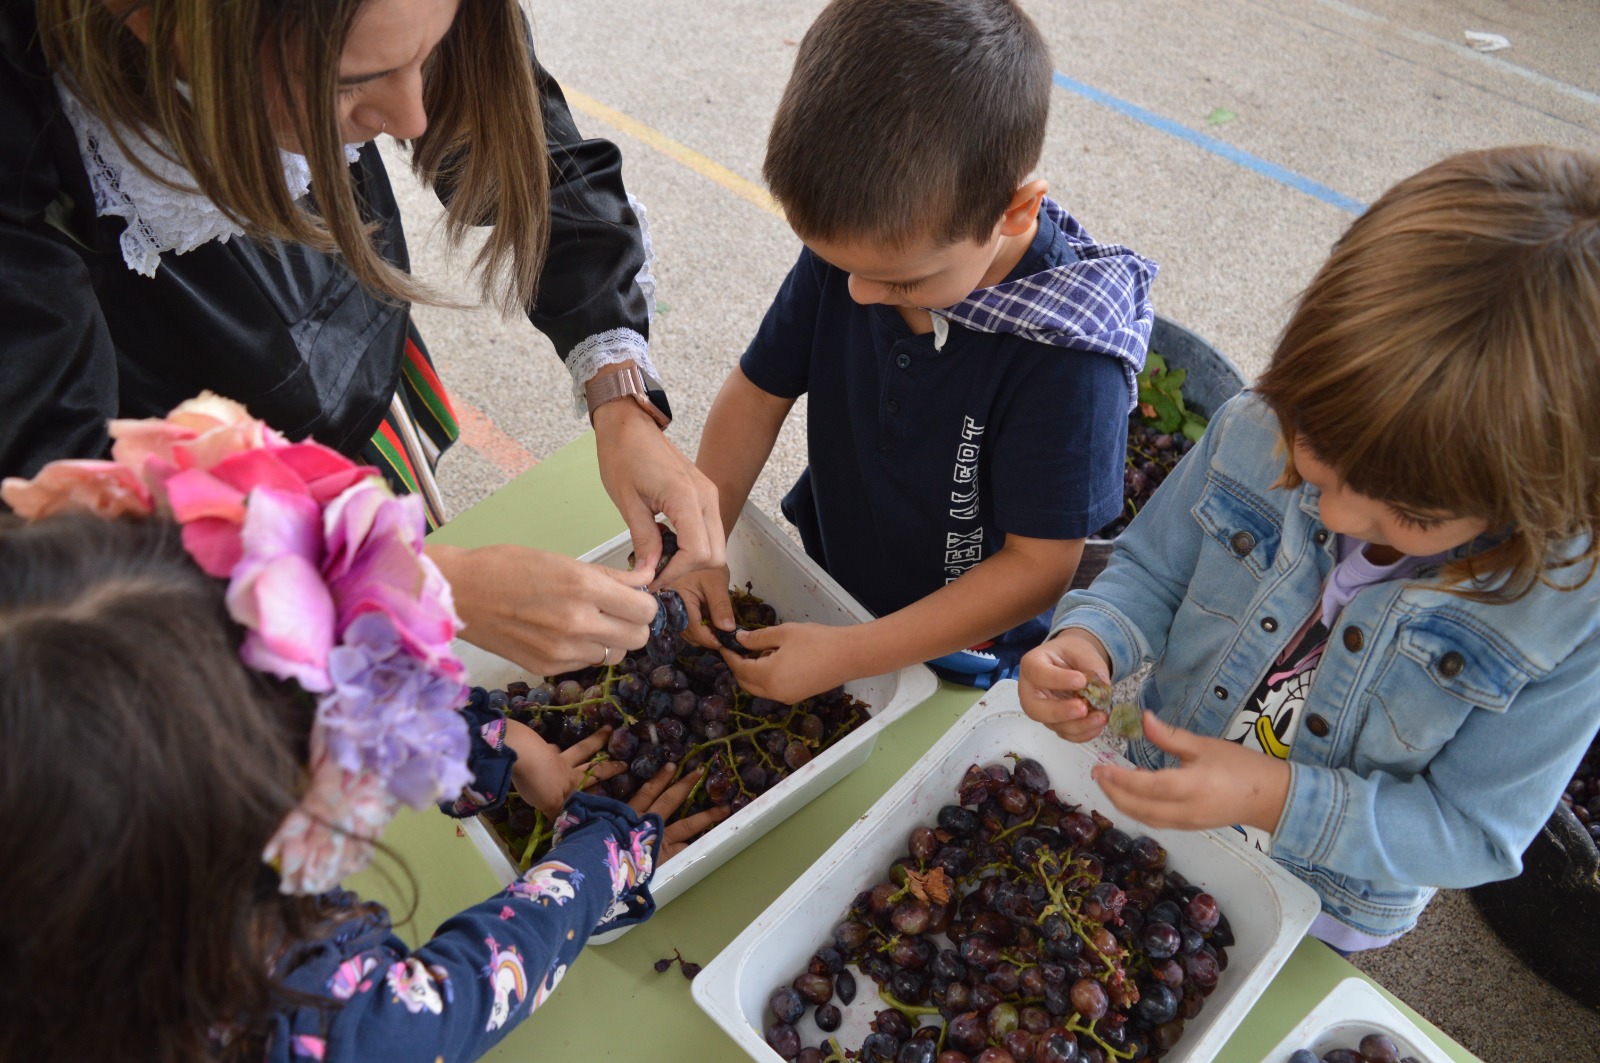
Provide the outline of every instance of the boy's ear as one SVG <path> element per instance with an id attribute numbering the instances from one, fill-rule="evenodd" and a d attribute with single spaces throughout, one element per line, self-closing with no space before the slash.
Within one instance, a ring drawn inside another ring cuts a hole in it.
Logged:
<path id="1" fill-rule="evenodd" d="M 1016 189 L 1000 221 L 1000 233 L 1005 236 L 1015 236 L 1027 231 L 1037 215 L 1043 198 L 1049 191 L 1048 182 L 1040 177 L 1024 183 Z"/>

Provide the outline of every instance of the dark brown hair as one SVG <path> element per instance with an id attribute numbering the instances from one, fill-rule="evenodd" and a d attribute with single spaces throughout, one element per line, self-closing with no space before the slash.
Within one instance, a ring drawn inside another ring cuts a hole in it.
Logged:
<path id="1" fill-rule="evenodd" d="M 804 239 L 868 238 L 897 248 L 924 237 L 943 243 L 987 239 L 1042 152 L 1053 69 L 1047 46 L 1029 17 L 1011 0 L 833 0 L 806 33 L 770 132 L 763 174 L 793 227 Z"/>
<path id="2" fill-rule="evenodd" d="M 231 0 L 223 16 L 213 0 L 36 0 L 47 57 L 119 139 L 136 136 L 187 169 L 199 191 L 250 233 L 339 254 L 355 276 L 372 291 L 400 300 L 431 298 L 424 287 L 386 262 L 372 243 L 343 148 L 336 105 L 339 64 L 350 29 L 365 0 Z M 455 242 L 474 226 L 494 223 L 475 259 L 483 294 L 508 311 L 531 303 L 549 238 L 549 165 L 526 28 L 517 0 L 462 0 L 456 18 L 424 70 L 423 97 L 430 125 L 412 145 L 414 170 L 427 185 L 447 181 L 446 231 Z M 313 214 L 289 197 L 275 131 L 285 111 L 310 168 L 317 209 Z M 149 15 L 148 43 L 141 43 L 126 25 L 131 13 L 143 10 Z M 299 105 L 277 102 L 268 86 L 289 86 Z"/>
<path id="3" fill-rule="evenodd" d="M 217 1058 L 208 1034 L 214 1027 L 239 1031 L 227 1054 L 260 1056 L 260 1032 L 272 1008 L 272 956 L 285 942 L 302 937 L 315 916 L 314 901 L 279 897 L 261 851 L 293 803 L 309 716 L 297 689 L 272 687 L 238 658 L 238 629 L 227 618 L 220 584 L 195 568 L 171 525 L 68 516 L 21 527 L 9 516 L 0 527 L 0 958 L 11 986 L 0 997 L 0 1059 L 192 1061 Z"/>
<path id="4" fill-rule="evenodd" d="M 1357 493 L 1419 511 L 1485 519 L 1499 542 L 1445 569 L 1460 594 L 1484 600 L 1514 600 L 1537 583 L 1578 586 L 1593 574 L 1600 550 L 1593 537 L 1600 524 L 1600 154 L 1530 145 L 1472 152 L 1446 159 L 1395 185 L 1350 226 L 1302 296 L 1256 389 L 1277 412 L 1290 453 L 1284 483 L 1296 485 L 1291 449 L 1298 436 Z"/>

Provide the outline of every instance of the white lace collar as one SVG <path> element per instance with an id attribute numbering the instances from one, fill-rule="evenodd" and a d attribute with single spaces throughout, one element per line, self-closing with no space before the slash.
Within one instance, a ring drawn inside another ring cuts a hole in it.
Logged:
<path id="1" fill-rule="evenodd" d="M 213 240 L 226 241 L 244 230 L 200 192 L 171 187 L 151 177 L 127 156 L 103 119 L 88 108 L 59 76 L 55 80 L 64 111 L 77 136 L 80 152 L 94 193 L 97 216 L 121 216 L 127 223 L 119 241 L 127 267 L 144 276 L 153 278 L 164 252 L 184 253 Z M 154 173 L 192 190 L 194 181 L 188 171 L 145 143 L 136 133 L 123 136 L 133 154 Z M 309 190 L 310 167 L 304 156 L 282 151 L 284 178 L 292 198 L 298 199 Z M 347 160 L 353 163 L 358 157 L 359 145 L 346 145 Z"/>

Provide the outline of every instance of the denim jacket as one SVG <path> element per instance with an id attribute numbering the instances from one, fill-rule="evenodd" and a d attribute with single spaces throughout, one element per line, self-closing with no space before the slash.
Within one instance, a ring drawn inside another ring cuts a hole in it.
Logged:
<path id="1" fill-rule="evenodd" d="M 1326 914 L 1368 935 L 1389 936 L 1411 928 L 1437 887 L 1461 888 L 1518 874 L 1524 849 L 1549 816 L 1600 723 L 1600 577 L 1573 591 L 1538 585 L 1517 603 L 1487 604 L 1443 592 L 1434 571 L 1361 589 L 1336 620 L 1290 752 L 1290 790 L 1272 845 L 1272 858 L 1318 891 Z M 1284 468 L 1278 421 L 1265 403 L 1247 391 L 1219 410 L 1205 436 L 1116 543 L 1109 565 L 1088 590 L 1069 592 L 1057 610 L 1051 633 L 1069 626 L 1091 631 L 1109 651 L 1114 679 L 1153 662 L 1141 698 L 1164 722 L 1216 737 L 1315 607 L 1333 561 L 1334 536 L 1320 521 L 1316 487 L 1275 488 Z M 1170 766 L 1174 758 L 1139 740 L 1128 753 L 1142 767 Z"/>

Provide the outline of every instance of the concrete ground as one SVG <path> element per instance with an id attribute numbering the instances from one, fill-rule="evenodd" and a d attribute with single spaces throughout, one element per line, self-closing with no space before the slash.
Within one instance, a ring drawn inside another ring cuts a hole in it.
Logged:
<path id="1" fill-rule="evenodd" d="M 1163 266 L 1153 294 L 1158 311 L 1205 336 L 1251 377 L 1263 367 L 1292 300 L 1356 212 L 1393 182 L 1454 151 L 1527 141 L 1600 148 L 1600 4 L 1595 0 L 1200 0 L 1022 0 L 1051 43 L 1059 77 L 1040 174 L 1097 238 L 1128 244 Z M 571 95 L 580 127 L 623 146 L 629 189 L 648 206 L 661 299 L 651 341 L 678 415 L 670 435 L 692 456 L 706 410 L 798 250 L 796 239 L 763 199 L 759 175 L 765 137 L 799 40 L 822 0 L 530 1 L 540 55 Z M 1445 894 L 1403 942 L 1355 962 L 1486 1060 L 1600 1059 L 1600 1016 L 1571 1002 L 1522 969 L 1496 942 L 1461 895 Z M 587 428 L 572 412 L 567 377 L 545 341 L 522 320 L 502 321 L 494 312 L 419 308 L 416 315 L 460 408 L 466 436 L 440 468 L 448 502 L 458 512 Z M 445 294 L 471 301 L 461 267 L 429 232 L 438 207 L 427 193 L 408 185 L 398 158 L 394 175 L 407 211 L 417 272 Z M 803 402 L 787 427 L 753 499 L 771 514 L 804 462 Z M 1468 31 L 1503 35 L 1511 47 L 1487 53 L 1468 48 Z"/>

